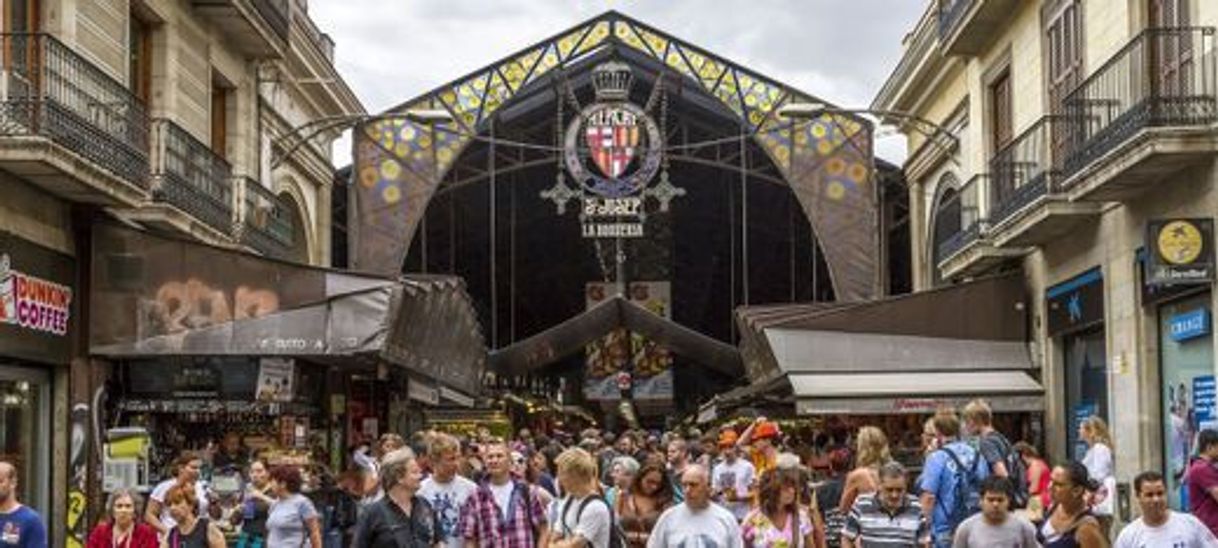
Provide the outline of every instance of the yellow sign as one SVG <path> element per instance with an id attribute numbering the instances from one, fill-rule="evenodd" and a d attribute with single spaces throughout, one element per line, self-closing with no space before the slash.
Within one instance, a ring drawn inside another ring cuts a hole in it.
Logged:
<path id="1" fill-rule="evenodd" d="M 1158 250 L 1161 257 L 1169 263 L 1177 265 L 1189 264 L 1195 261 L 1203 251 L 1203 238 L 1200 230 L 1193 224 L 1187 221 L 1177 220 L 1164 225 L 1160 231 L 1157 240 Z"/>

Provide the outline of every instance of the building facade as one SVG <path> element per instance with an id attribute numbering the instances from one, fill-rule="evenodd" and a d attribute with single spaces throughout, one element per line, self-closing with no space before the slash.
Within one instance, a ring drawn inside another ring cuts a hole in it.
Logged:
<path id="1" fill-rule="evenodd" d="M 46 517 L 54 545 L 81 545 L 81 532 L 99 509 L 86 505 L 98 497 L 97 442 L 90 426 L 96 395 L 107 380 L 109 364 L 89 357 L 88 332 L 93 227 L 99 222 L 119 222 L 150 232 L 298 262 L 325 264 L 329 259 L 329 204 L 333 174 L 329 147 L 338 133 L 322 132 L 288 156 L 281 146 L 290 130 L 319 118 L 362 113 L 364 109 L 333 67 L 334 42 L 314 26 L 303 0 L 175 1 L 163 0 L 4 0 L 0 85 L 0 291 L 0 388 L 5 412 L 0 420 L 0 457 L 16 461 L 21 471 L 19 496 Z"/>
<path id="2" fill-rule="evenodd" d="M 1030 352 L 1046 389 L 1046 446 L 1053 461 L 1082 456 L 1077 424 L 1091 414 L 1105 418 L 1115 435 L 1116 476 L 1122 484 L 1144 469 L 1159 470 L 1171 479 L 1175 506 L 1181 506 L 1178 480 L 1199 428 L 1213 427 L 1214 342 L 1208 318 L 1215 302 L 1205 263 L 1213 263 L 1212 221 L 1217 204 L 1214 125 L 1218 118 L 1218 90 L 1215 85 L 1214 25 L 1218 25 L 1218 4 L 1189 0 L 1086 1 L 943 0 L 929 3 L 923 17 L 905 39 L 905 53 L 874 101 L 873 108 L 910 112 L 944 128 L 940 133 L 907 131 L 910 154 L 905 166 L 910 192 L 912 259 L 916 289 L 925 289 L 999 272 L 1022 271 L 1030 296 Z"/>

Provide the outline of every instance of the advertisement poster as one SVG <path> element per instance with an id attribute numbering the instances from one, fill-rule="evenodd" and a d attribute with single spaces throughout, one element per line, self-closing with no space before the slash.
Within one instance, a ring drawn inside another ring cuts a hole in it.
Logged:
<path id="1" fill-rule="evenodd" d="M 294 361 L 290 359 L 278 358 L 261 358 L 260 363 L 260 368 L 256 396 L 256 401 L 273 402 L 291 402 L 293 397 Z"/>
<path id="2" fill-rule="evenodd" d="M 631 371 L 633 380 L 632 397 L 637 400 L 663 400 L 673 398 L 672 354 L 669 350 L 641 336 L 619 328 L 587 347 L 584 395 L 591 400 L 616 400 L 621 395 L 617 383 L 617 374 L 622 371 Z M 628 286 L 627 293 L 631 302 L 665 318 L 671 318 L 671 286 L 669 282 L 633 282 Z M 613 283 L 595 282 L 586 285 L 586 305 L 590 309 L 615 295 L 617 286 Z"/>
<path id="3" fill-rule="evenodd" d="M 1074 406 L 1071 417 L 1071 421 L 1070 432 L 1078 432 L 1080 425 L 1088 418 L 1097 414 L 1098 406 L 1093 402 L 1083 402 Z M 1074 460 L 1082 461 L 1087 451 L 1087 444 L 1080 438 L 1076 440 L 1073 448 Z"/>

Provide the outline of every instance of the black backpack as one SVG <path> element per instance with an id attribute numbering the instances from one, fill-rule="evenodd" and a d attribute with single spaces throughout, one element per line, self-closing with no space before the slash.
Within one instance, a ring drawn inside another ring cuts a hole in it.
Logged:
<path id="1" fill-rule="evenodd" d="M 609 543 L 608 548 L 624 548 L 627 546 L 625 533 L 621 528 L 617 520 L 613 509 L 604 498 L 598 495 L 592 495 L 585 498 L 578 507 L 576 517 L 577 524 L 582 516 L 584 510 L 592 501 L 598 501 L 606 506 L 610 517 Z M 563 506 L 560 516 L 557 518 L 562 525 L 572 501 L 569 497 L 567 501 Z M 590 539 L 587 545 L 592 546 Z"/>
<path id="2" fill-rule="evenodd" d="M 1007 471 L 1007 477 L 1011 483 L 1012 487 L 1010 508 L 1015 509 L 1026 509 L 1029 499 L 1029 489 L 1026 477 L 1026 466 L 1021 457 L 1004 435 L 996 431 L 988 435 L 999 440 L 1003 453 L 1003 461 Z"/>

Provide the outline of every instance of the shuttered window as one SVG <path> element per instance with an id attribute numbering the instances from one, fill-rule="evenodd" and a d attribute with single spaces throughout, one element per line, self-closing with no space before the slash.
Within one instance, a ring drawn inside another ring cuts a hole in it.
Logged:
<path id="1" fill-rule="evenodd" d="M 992 142 L 995 151 L 1002 149 L 1013 138 L 1013 121 L 1010 72 L 1006 70 L 999 75 L 990 85 L 991 112 Z"/>
<path id="2" fill-rule="evenodd" d="M 1080 84 L 1082 79 L 1083 35 L 1080 1 L 1076 0 L 1067 0 L 1049 3 L 1046 15 L 1046 27 L 1048 91 L 1051 113 L 1058 114 L 1065 112 L 1063 102 L 1067 94 Z"/>

